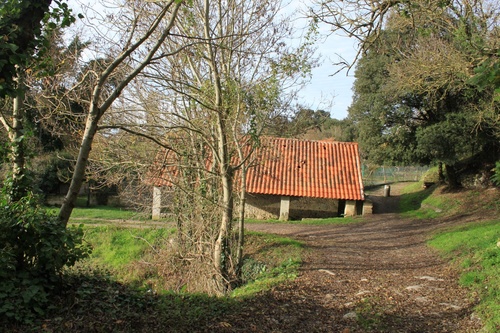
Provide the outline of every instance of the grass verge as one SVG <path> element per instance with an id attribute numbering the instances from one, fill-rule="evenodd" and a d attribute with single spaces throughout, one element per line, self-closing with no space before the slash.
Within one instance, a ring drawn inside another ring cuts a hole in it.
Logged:
<path id="1" fill-rule="evenodd" d="M 472 289 L 479 296 L 480 302 L 477 306 L 476 311 L 483 320 L 487 332 L 496 332 L 500 331 L 500 248 L 497 244 L 500 240 L 500 220 L 491 221 L 460 227 L 434 236 L 429 242 L 431 246 L 437 249 L 447 258 L 452 260 L 461 267 L 462 272 L 460 280 L 461 284 Z"/>
<path id="2" fill-rule="evenodd" d="M 135 263 L 147 260 L 149 254 L 155 251 L 156 247 L 164 243 L 165 239 L 172 235 L 174 231 L 173 229 L 154 228 L 138 229 L 125 228 L 113 226 L 102 226 L 100 227 L 89 227 L 85 229 L 85 240 L 91 244 L 93 251 L 89 260 L 83 263 L 89 267 L 102 267 L 108 270 L 120 281 L 128 283 L 142 284 L 141 280 L 145 271 Z"/>
<path id="3" fill-rule="evenodd" d="M 100 267 L 110 271 L 114 278 L 121 282 L 130 283 L 138 287 L 145 286 L 143 279 L 151 273 L 144 268 L 147 264 L 149 257 L 154 252 L 156 247 L 165 244 L 166 240 L 174 233 L 175 229 L 134 229 L 104 226 L 105 227 L 88 227 L 85 232 L 85 239 L 93 246 L 93 252 L 90 258 L 82 264 L 88 267 Z M 295 277 L 302 261 L 301 257 L 304 250 L 302 243 L 291 239 L 262 233 L 248 232 L 246 236 L 245 254 L 243 272 L 243 286 L 235 290 L 232 296 L 250 295 L 269 289 L 273 286 Z"/>
<path id="4" fill-rule="evenodd" d="M 257 232 L 248 232 L 246 239 L 246 244 L 247 252 L 242 269 L 242 277 L 244 284 L 233 291 L 232 297 L 248 297 L 270 289 L 274 286 L 287 281 L 295 279 L 302 261 L 302 254 L 304 250 L 304 246 L 301 242 L 288 238 Z"/>
<path id="5" fill-rule="evenodd" d="M 451 212 L 456 208 L 459 203 L 454 201 L 446 196 L 442 195 L 434 195 L 439 186 L 435 185 L 425 189 L 422 182 L 417 182 L 405 187 L 402 192 L 400 202 L 400 211 L 403 217 L 408 218 L 424 219 L 435 218 Z"/>
<path id="6" fill-rule="evenodd" d="M 148 220 L 151 218 L 147 214 L 121 208 L 116 207 L 104 206 L 96 206 L 88 208 L 82 207 L 75 207 L 72 212 L 70 220 L 71 221 L 82 219 L 93 220 L 91 219 L 120 220 L 135 220 L 139 221 Z M 47 209 L 55 214 L 59 213 L 59 208 L 49 208 Z"/>

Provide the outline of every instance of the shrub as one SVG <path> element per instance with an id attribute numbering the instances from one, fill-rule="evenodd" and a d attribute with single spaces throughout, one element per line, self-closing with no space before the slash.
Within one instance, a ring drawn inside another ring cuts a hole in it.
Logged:
<path id="1" fill-rule="evenodd" d="M 439 178 L 439 171 L 438 167 L 431 167 L 422 177 L 422 182 L 425 183 L 439 183 L 440 179 Z"/>
<path id="2" fill-rule="evenodd" d="M 492 182 L 497 186 L 500 186 L 500 161 L 497 161 L 494 170 L 493 168 L 494 173 L 491 178 Z"/>
<path id="3" fill-rule="evenodd" d="M 83 232 L 82 227 L 68 229 L 59 222 L 56 216 L 49 214 L 38 204 L 35 196 L 30 194 L 16 202 L 9 202 L 6 195 L 2 195 L 0 199 L 0 322 L 13 321 L 29 323 L 38 315 L 43 315 L 47 307 L 51 296 L 57 291 L 60 281 L 64 266 L 71 266 L 81 259 L 89 255 L 91 249 L 83 243 Z"/>

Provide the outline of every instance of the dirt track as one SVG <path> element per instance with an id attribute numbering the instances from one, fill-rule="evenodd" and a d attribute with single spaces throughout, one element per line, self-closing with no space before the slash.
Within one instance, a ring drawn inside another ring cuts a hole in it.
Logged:
<path id="1" fill-rule="evenodd" d="M 472 308 L 475 301 L 468 291 L 458 285 L 458 273 L 425 244 L 430 234 L 438 228 L 473 220 L 473 216 L 429 220 L 413 220 L 403 219 L 393 212 L 398 202 L 398 187 L 392 187 L 392 198 L 383 198 L 381 193 L 375 193 L 371 196 L 379 213 L 358 223 L 341 226 L 314 226 L 269 224 L 248 225 L 249 229 L 285 235 L 303 241 L 309 249 L 299 276 L 296 280 L 287 285 L 279 287 L 247 303 L 245 312 L 226 318 L 222 322 L 212 325 L 211 330 L 222 332 L 425 332 L 477 332 L 481 327 L 481 322 L 474 314 Z"/>

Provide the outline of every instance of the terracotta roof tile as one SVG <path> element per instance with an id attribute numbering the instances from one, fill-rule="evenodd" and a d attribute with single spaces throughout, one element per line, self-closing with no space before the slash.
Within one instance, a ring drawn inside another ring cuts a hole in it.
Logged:
<path id="1" fill-rule="evenodd" d="M 354 143 L 329 141 L 316 141 L 280 138 L 262 137 L 260 146 L 254 152 L 252 166 L 248 169 L 246 187 L 248 193 L 294 196 L 352 200 L 364 200 L 358 144 Z M 174 152 L 163 150 L 157 154 L 154 165 L 148 176 L 148 182 L 155 186 L 172 186 L 179 174 L 177 158 Z"/>
<path id="2" fill-rule="evenodd" d="M 261 145 L 255 152 L 255 165 L 249 168 L 247 176 L 247 192 L 252 193 L 293 196 L 305 196 L 310 197 L 355 200 L 364 200 L 359 152 L 357 143 L 318 141 L 266 137 L 261 139 Z"/>

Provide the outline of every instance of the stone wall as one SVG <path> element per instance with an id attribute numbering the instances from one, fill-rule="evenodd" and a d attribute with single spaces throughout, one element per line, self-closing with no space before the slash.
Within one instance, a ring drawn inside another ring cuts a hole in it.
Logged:
<path id="1" fill-rule="evenodd" d="M 247 194 L 245 212 L 245 217 L 262 220 L 271 219 L 278 219 L 280 212 L 280 196 L 272 195 L 257 195 Z"/>
<path id="2" fill-rule="evenodd" d="M 290 197 L 290 205 L 289 218 L 293 220 L 305 218 L 317 218 L 334 217 L 339 216 L 339 211 L 338 200 L 317 198 L 297 197 Z M 266 219 L 278 219 L 280 214 L 280 207 L 281 197 L 274 195 L 257 195 L 247 194 L 246 217 L 265 220 Z"/>

